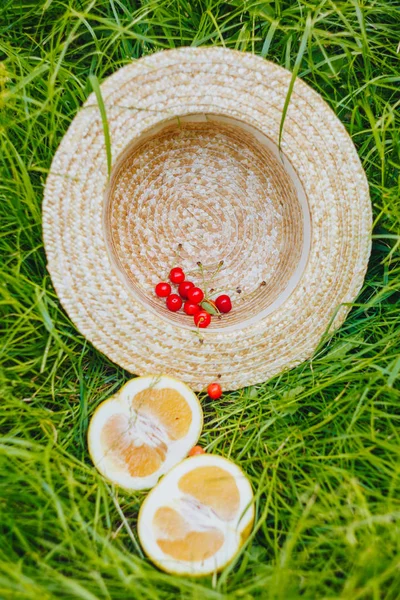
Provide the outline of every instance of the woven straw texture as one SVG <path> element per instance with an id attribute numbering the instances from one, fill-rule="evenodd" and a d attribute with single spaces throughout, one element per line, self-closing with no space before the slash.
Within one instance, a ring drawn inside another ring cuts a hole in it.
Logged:
<path id="1" fill-rule="evenodd" d="M 43 230 L 49 270 L 61 302 L 78 329 L 109 358 L 134 374 L 165 373 L 180 378 L 198 391 L 215 379 L 227 390 L 259 383 L 311 357 L 324 332 L 340 326 L 362 285 L 370 251 L 371 208 L 366 178 L 354 147 L 342 124 L 320 97 L 300 79 L 295 82 L 282 136 L 281 153 L 277 148 L 282 111 L 292 74 L 284 69 L 253 55 L 219 48 L 183 48 L 147 56 L 119 70 L 100 86 L 109 122 L 113 168 L 109 180 L 103 125 L 93 93 L 72 123 L 55 155 L 47 181 L 43 209 Z M 206 280 L 210 279 L 221 259 L 224 263 L 209 285 L 232 296 L 233 310 L 198 336 L 190 318 L 182 313 L 171 314 L 154 294 L 154 284 L 164 279 L 172 266 L 183 266 L 195 283 L 203 285 L 197 262 L 202 261 Z"/>

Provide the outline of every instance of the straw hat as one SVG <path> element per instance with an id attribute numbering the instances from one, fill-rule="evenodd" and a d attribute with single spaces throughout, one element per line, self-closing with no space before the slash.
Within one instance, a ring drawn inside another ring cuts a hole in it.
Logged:
<path id="1" fill-rule="evenodd" d="M 61 302 L 78 329 L 110 359 L 134 374 L 165 373 L 180 378 L 197 390 L 217 379 L 224 389 L 235 389 L 262 381 L 311 357 L 323 334 L 341 325 L 363 282 L 370 250 L 371 208 L 366 178 L 354 147 L 342 124 L 319 95 L 298 78 L 295 83 L 283 130 L 280 152 L 278 146 L 281 117 L 291 77 L 288 71 L 255 55 L 219 48 L 184 48 L 150 55 L 120 69 L 101 85 L 111 139 L 112 171 L 109 179 L 103 124 L 95 96 L 91 95 L 72 123 L 54 157 L 45 190 L 43 225 L 48 267 Z M 165 279 L 171 267 L 181 265 L 198 285 L 203 281 L 197 263 L 203 263 L 206 279 L 212 278 L 221 259 L 225 262 L 209 285 L 232 295 L 233 310 L 198 335 L 188 315 L 166 311 L 165 303 L 154 295 L 154 284 Z"/>

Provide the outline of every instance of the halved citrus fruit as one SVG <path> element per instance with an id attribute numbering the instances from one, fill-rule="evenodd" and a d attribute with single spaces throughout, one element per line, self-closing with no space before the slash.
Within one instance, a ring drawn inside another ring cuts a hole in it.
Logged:
<path id="1" fill-rule="evenodd" d="M 140 510 L 138 522 L 138 533 L 143 549 L 150 559 L 161 569 L 170 573 L 197 576 L 206 575 L 220 570 L 232 560 L 250 533 L 254 519 L 254 509 L 252 488 L 246 476 L 237 465 L 217 455 L 203 454 L 186 459 L 172 469 L 149 494 Z"/>
<path id="2" fill-rule="evenodd" d="M 203 423 L 202 409 L 196 395 L 183 382 L 167 376 L 146 376 L 133 379 L 123 386 L 119 392 L 98 406 L 92 417 L 88 432 L 88 444 L 91 457 L 98 470 L 109 480 L 127 489 L 148 489 L 156 484 L 160 476 L 167 472 L 187 455 L 189 451 L 196 443 L 200 435 Z"/>

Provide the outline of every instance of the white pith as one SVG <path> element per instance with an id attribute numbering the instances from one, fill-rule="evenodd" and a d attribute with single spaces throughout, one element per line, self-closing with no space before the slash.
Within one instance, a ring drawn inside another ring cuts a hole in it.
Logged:
<path id="1" fill-rule="evenodd" d="M 155 448 L 163 444 L 169 445 L 170 439 L 162 424 L 158 422 L 156 417 L 144 415 L 132 408 L 131 409 L 132 416 L 129 419 L 129 429 L 125 435 L 129 437 L 134 445 L 138 447 L 145 444 Z"/>
<path id="2" fill-rule="evenodd" d="M 233 558 L 242 544 L 242 533 L 254 519 L 253 493 L 249 482 L 240 468 L 228 460 L 216 455 L 205 454 L 189 458 L 174 467 L 149 494 L 140 511 L 138 523 L 138 532 L 141 544 L 146 553 L 159 567 L 168 572 L 180 574 L 204 575 L 219 570 Z M 177 511 L 190 525 L 191 530 L 202 531 L 217 527 L 223 534 L 225 539 L 221 548 L 212 556 L 202 561 L 187 561 L 177 560 L 162 551 L 157 542 L 157 536 L 165 540 L 164 535 L 160 535 L 153 523 L 156 511 L 162 507 L 169 507 Z M 178 486 L 181 477 L 196 467 L 214 466 L 225 470 L 234 477 L 239 490 L 240 502 L 237 514 L 229 521 L 222 520 L 213 509 L 201 503 L 193 497 L 182 492 Z"/>
<path id="3" fill-rule="evenodd" d="M 88 442 L 90 454 L 96 467 L 107 479 L 127 489 L 147 489 L 153 487 L 157 482 L 160 476 L 167 472 L 178 462 L 182 460 L 196 443 L 200 434 L 203 422 L 202 409 L 196 396 L 183 382 L 167 376 L 148 376 L 134 379 L 130 381 L 116 394 L 99 406 L 95 412 L 90 423 L 88 434 Z M 115 415 L 123 415 L 127 420 L 127 429 L 124 434 L 138 447 L 144 444 L 154 447 L 162 445 L 166 451 L 166 457 L 160 468 L 151 475 L 144 477 L 132 477 L 123 463 L 117 465 L 115 460 L 104 447 L 101 441 L 101 433 L 108 420 Z M 144 415 L 132 408 L 131 401 L 135 395 L 150 387 L 157 389 L 170 388 L 174 389 L 184 397 L 191 409 L 192 419 L 188 433 L 182 438 L 174 441 L 170 439 L 166 430 L 156 417 Z"/>

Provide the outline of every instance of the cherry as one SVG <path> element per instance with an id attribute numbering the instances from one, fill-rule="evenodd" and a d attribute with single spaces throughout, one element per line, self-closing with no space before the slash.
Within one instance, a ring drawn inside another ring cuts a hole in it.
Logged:
<path id="1" fill-rule="evenodd" d="M 169 276 L 169 278 L 172 283 L 178 284 L 182 283 L 185 279 L 185 275 L 183 271 L 180 267 L 176 267 L 171 269 Z"/>
<path id="2" fill-rule="evenodd" d="M 215 303 L 219 311 L 223 313 L 228 313 L 232 308 L 232 304 L 231 300 L 229 296 L 224 294 L 216 298 Z"/>
<path id="3" fill-rule="evenodd" d="M 155 292 L 158 297 L 163 298 L 169 296 L 171 292 L 171 287 L 169 283 L 163 282 L 161 282 L 157 284 L 155 288 Z"/>
<path id="4" fill-rule="evenodd" d="M 204 299 L 204 294 L 203 292 L 200 288 L 196 287 L 192 287 L 187 293 L 187 297 L 189 301 L 198 304 Z"/>
<path id="5" fill-rule="evenodd" d="M 207 392 L 210 398 L 213 399 L 218 399 L 222 396 L 222 391 L 221 387 L 219 383 L 210 383 L 207 388 Z"/>
<path id="6" fill-rule="evenodd" d="M 169 295 L 166 301 L 167 308 L 171 311 L 175 312 L 179 310 L 182 306 L 182 299 L 176 294 L 173 294 Z"/>
<path id="7" fill-rule="evenodd" d="M 188 456 L 192 456 L 199 455 L 205 453 L 205 451 L 201 446 L 197 445 L 193 447 L 188 454 Z"/>
<path id="8" fill-rule="evenodd" d="M 184 303 L 184 312 L 188 315 L 192 316 L 199 312 L 200 312 L 201 308 L 196 304 L 188 301 Z"/>
<path id="9" fill-rule="evenodd" d="M 207 328 L 211 321 L 211 315 L 207 312 L 204 310 L 200 310 L 199 312 L 194 315 L 194 321 L 197 327 L 202 328 Z"/>
<path id="10" fill-rule="evenodd" d="M 194 284 L 192 282 L 188 281 L 184 281 L 179 284 L 178 291 L 180 295 L 183 299 L 187 299 L 188 296 L 187 295 L 188 291 L 192 288 L 194 288 Z"/>

